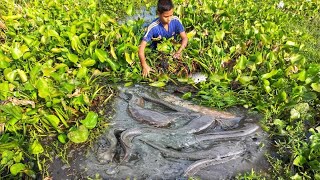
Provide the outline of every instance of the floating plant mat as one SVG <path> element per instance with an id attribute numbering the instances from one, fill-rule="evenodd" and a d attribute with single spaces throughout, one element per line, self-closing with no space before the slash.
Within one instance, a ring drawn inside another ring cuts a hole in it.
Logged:
<path id="1" fill-rule="evenodd" d="M 111 126 L 90 151 L 84 156 L 78 157 L 71 165 L 76 167 L 81 174 L 87 177 L 94 177 L 98 174 L 102 179 L 123 179 L 127 178 L 148 179 L 172 179 L 192 177 L 199 177 L 203 179 L 211 179 L 215 176 L 217 180 L 231 178 L 241 172 L 254 170 L 259 171 L 268 168 L 267 161 L 263 158 L 268 146 L 267 135 L 261 129 L 257 123 L 258 120 L 243 113 L 234 113 L 218 111 L 213 109 L 195 105 L 172 94 L 158 89 L 137 85 L 129 88 L 120 87 L 120 92 L 114 103 L 115 115 Z"/>

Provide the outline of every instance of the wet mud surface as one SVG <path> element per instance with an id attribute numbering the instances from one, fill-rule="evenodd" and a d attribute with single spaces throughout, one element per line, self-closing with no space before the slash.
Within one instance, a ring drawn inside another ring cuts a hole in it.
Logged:
<path id="1" fill-rule="evenodd" d="M 259 119 L 254 116 L 246 115 L 243 111 L 237 110 L 230 112 L 224 112 L 204 107 L 198 106 L 174 96 L 171 91 L 166 92 L 162 90 L 138 85 L 129 88 L 119 87 L 120 92 L 114 103 L 115 114 L 110 127 L 106 132 L 87 153 L 73 155 L 74 159 L 68 167 L 57 161 L 53 165 L 52 173 L 53 179 L 77 179 L 98 177 L 104 179 L 188 179 L 188 177 L 198 177 L 202 179 L 231 179 L 239 173 L 244 172 L 250 172 L 252 168 L 256 171 L 264 171 L 268 166 L 263 154 L 268 150 L 267 134 L 263 132 L 257 123 Z"/>

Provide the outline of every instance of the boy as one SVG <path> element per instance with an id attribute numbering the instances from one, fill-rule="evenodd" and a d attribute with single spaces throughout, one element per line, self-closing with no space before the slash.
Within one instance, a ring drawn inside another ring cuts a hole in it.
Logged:
<path id="1" fill-rule="evenodd" d="M 152 41 L 151 48 L 156 49 L 158 43 L 162 37 L 167 38 L 176 37 L 178 33 L 181 37 L 182 41 L 181 40 L 181 45 L 177 52 L 172 56 L 175 58 L 180 58 L 182 50 L 187 46 L 188 39 L 183 26 L 178 17 L 173 16 L 173 5 L 172 0 L 158 0 L 157 10 L 158 18 L 152 21 L 152 23 L 148 27 L 146 32 L 140 44 L 138 53 L 140 61 L 142 68 L 142 73 L 143 77 L 149 76 L 149 71 L 153 71 L 150 67 L 146 62 L 145 52 L 144 51 L 146 47 L 148 42 Z"/>

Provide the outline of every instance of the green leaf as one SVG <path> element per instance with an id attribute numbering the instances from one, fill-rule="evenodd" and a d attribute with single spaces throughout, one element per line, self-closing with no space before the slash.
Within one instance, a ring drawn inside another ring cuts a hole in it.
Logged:
<path id="1" fill-rule="evenodd" d="M 274 69 L 270 72 L 265 74 L 264 73 L 261 77 L 261 79 L 268 79 L 277 74 L 278 72 L 278 70 Z"/>
<path id="2" fill-rule="evenodd" d="M 26 74 L 23 70 L 18 69 L 15 71 L 17 71 L 19 75 L 22 82 L 26 82 L 28 79 L 27 75 Z"/>
<path id="3" fill-rule="evenodd" d="M 265 44 L 270 44 L 271 42 L 271 38 L 265 34 L 260 34 L 260 40 Z"/>
<path id="4" fill-rule="evenodd" d="M 77 73 L 77 78 L 80 79 L 81 79 L 87 76 L 88 70 L 88 68 L 86 67 L 80 67 Z"/>
<path id="5" fill-rule="evenodd" d="M 131 4 L 127 7 L 126 12 L 127 15 L 131 16 L 133 11 L 133 4 L 131 1 Z M 129 0 L 129 2 L 130 2 L 130 1 Z"/>
<path id="6" fill-rule="evenodd" d="M 186 92 L 188 93 L 184 93 L 182 97 L 183 99 L 187 99 L 191 98 L 192 94 L 191 92 Z"/>
<path id="7" fill-rule="evenodd" d="M 320 92 L 320 83 L 312 83 L 311 86 L 314 91 L 319 92 Z"/>
<path id="8" fill-rule="evenodd" d="M 58 128 L 60 122 L 60 119 L 55 115 L 46 115 L 45 117 L 55 129 L 59 129 Z"/>
<path id="9" fill-rule="evenodd" d="M 243 76 L 239 77 L 239 79 L 240 83 L 244 85 L 250 82 L 253 78 L 254 77 L 248 76 Z"/>
<path id="10" fill-rule="evenodd" d="M 6 100 L 8 96 L 9 91 L 10 93 L 9 88 L 9 83 L 6 81 L 2 83 L 0 83 L 0 100 Z"/>
<path id="11" fill-rule="evenodd" d="M 221 30 L 223 31 L 216 31 L 215 34 L 215 40 L 218 41 L 222 41 L 224 39 L 225 35 L 225 31 Z"/>
<path id="12" fill-rule="evenodd" d="M 10 163 L 9 162 L 13 160 L 14 156 L 14 152 L 7 150 L 6 150 L 2 152 L 1 159 L 1 165 L 5 165 Z"/>
<path id="13" fill-rule="evenodd" d="M 148 85 L 155 87 L 163 87 L 167 84 L 165 82 L 161 81 L 158 81 L 151 83 Z"/>
<path id="14" fill-rule="evenodd" d="M 13 164 L 10 168 L 10 170 L 11 174 L 15 176 L 16 175 L 22 171 L 26 169 L 25 165 L 21 163 L 15 163 L 17 164 Z"/>
<path id="15" fill-rule="evenodd" d="M 132 65 L 134 61 L 132 60 L 128 52 L 126 50 L 125 53 L 125 58 L 126 62 L 130 65 Z"/>
<path id="16" fill-rule="evenodd" d="M 84 125 L 80 125 L 79 128 L 78 128 L 74 130 L 69 132 L 67 135 L 70 140 L 75 143 L 82 143 L 86 141 L 87 141 L 89 135 L 89 131 L 88 130 Z"/>
<path id="17" fill-rule="evenodd" d="M 68 53 L 67 56 L 70 61 L 74 63 L 77 63 L 79 58 L 78 57 L 77 55 L 70 53 Z"/>
<path id="18" fill-rule="evenodd" d="M 305 164 L 307 162 L 305 157 L 301 155 L 298 156 L 294 159 L 293 164 L 297 166 L 302 167 L 304 163 Z"/>
<path id="19" fill-rule="evenodd" d="M 85 119 L 80 121 L 86 128 L 91 129 L 95 128 L 97 123 L 98 118 L 98 114 L 94 113 L 96 112 L 90 111 L 87 115 Z"/>
<path id="20" fill-rule="evenodd" d="M 241 70 L 245 69 L 247 64 L 248 60 L 245 56 L 242 55 L 238 60 L 236 65 L 233 67 L 236 69 Z"/>
<path id="21" fill-rule="evenodd" d="M 106 58 L 107 58 L 107 54 L 104 50 L 100 49 L 95 49 L 95 53 L 98 58 L 100 61 L 101 62 L 105 62 Z"/>
<path id="22" fill-rule="evenodd" d="M 80 63 L 81 65 L 81 66 L 85 67 L 89 67 L 95 65 L 96 61 L 92 59 L 89 58 L 85 60 Z"/>
<path id="23" fill-rule="evenodd" d="M 67 135 L 65 134 L 60 134 L 58 135 L 58 139 L 61 143 L 65 144 L 67 141 Z"/>
<path id="24" fill-rule="evenodd" d="M 10 65 L 11 60 L 5 55 L 0 52 L 0 69 L 4 69 L 9 67 Z"/>
<path id="25" fill-rule="evenodd" d="M 37 81 L 36 88 L 38 89 L 38 93 L 41 98 L 45 98 L 49 96 L 50 96 L 51 91 L 50 93 L 49 89 L 48 84 L 46 80 L 47 79 L 41 78 Z"/>
<path id="26" fill-rule="evenodd" d="M 290 111 L 290 119 L 294 120 L 300 118 L 300 114 L 299 111 L 295 110 L 297 109 L 292 108 Z"/>
<path id="27" fill-rule="evenodd" d="M 29 147 L 29 151 L 30 153 L 35 155 L 40 154 L 44 152 L 44 150 L 41 144 L 38 140 L 35 140 Z"/>
<path id="28" fill-rule="evenodd" d="M 17 47 L 12 48 L 11 50 L 11 54 L 14 60 L 15 59 L 19 59 L 23 56 L 23 52 L 21 51 L 19 47 L 15 46 Z"/>
<path id="29" fill-rule="evenodd" d="M 107 61 L 107 62 L 113 71 L 117 71 L 117 70 L 119 67 L 120 66 L 109 58 L 108 57 L 107 52 L 101 49 L 97 49 L 96 48 L 95 53 L 100 61 L 100 62 L 104 62 Z"/>
<path id="30" fill-rule="evenodd" d="M 13 82 L 14 81 L 16 77 L 16 72 L 18 71 L 14 70 L 10 69 L 12 68 L 8 68 L 4 70 L 3 73 L 7 81 L 8 79 L 9 82 Z"/>

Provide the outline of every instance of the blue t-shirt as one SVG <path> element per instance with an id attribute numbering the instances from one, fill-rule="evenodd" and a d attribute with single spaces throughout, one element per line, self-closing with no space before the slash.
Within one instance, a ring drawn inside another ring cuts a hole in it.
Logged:
<path id="1" fill-rule="evenodd" d="M 169 21 L 168 31 L 166 30 L 158 18 L 152 21 L 153 22 L 149 25 L 143 38 L 144 41 L 148 42 L 152 41 L 151 46 L 151 48 L 155 48 L 157 47 L 157 43 L 160 42 L 163 37 L 164 37 L 167 39 L 172 37 L 176 38 L 178 34 L 179 34 L 184 31 L 184 28 L 180 20 L 177 16 L 173 16 L 170 22 Z"/>

